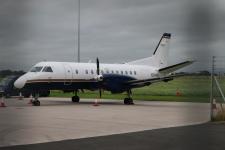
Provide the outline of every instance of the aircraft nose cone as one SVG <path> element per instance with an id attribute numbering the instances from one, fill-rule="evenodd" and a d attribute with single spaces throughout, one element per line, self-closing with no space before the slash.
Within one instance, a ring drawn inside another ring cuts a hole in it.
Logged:
<path id="1" fill-rule="evenodd" d="M 26 80 L 25 76 L 22 76 L 18 78 L 14 83 L 14 87 L 18 88 L 19 89 L 23 88 L 26 82 Z"/>

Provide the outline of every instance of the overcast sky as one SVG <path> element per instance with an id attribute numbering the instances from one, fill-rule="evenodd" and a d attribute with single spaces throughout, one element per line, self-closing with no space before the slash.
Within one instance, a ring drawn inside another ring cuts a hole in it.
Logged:
<path id="1" fill-rule="evenodd" d="M 164 32 L 168 32 L 172 33 L 172 38 L 170 46 L 170 53 L 169 60 L 170 64 L 176 63 L 190 59 L 198 61 L 192 66 L 186 69 L 192 71 L 208 69 L 210 60 L 212 55 L 225 55 L 225 2 L 222 0 L 200 0 L 196 2 L 193 0 L 81 0 L 81 61 L 84 62 L 91 60 L 95 61 L 96 57 L 99 57 L 101 63 L 122 63 L 146 57 L 151 56 L 161 36 Z M 45 60 L 52 61 L 77 61 L 77 20 L 78 0 L 0 0 L 0 69 L 22 69 L 26 71 L 37 62 Z"/>

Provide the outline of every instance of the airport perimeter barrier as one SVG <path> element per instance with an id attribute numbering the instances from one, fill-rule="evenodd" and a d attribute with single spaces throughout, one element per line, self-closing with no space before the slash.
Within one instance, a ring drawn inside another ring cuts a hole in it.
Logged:
<path id="1" fill-rule="evenodd" d="M 225 56 L 214 56 L 212 57 L 211 76 L 211 91 L 210 98 L 211 108 L 210 115 L 211 121 L 224 121 L 225 119 L 225 104 L 224 106 L 225 100 L 225 61 Z"/>

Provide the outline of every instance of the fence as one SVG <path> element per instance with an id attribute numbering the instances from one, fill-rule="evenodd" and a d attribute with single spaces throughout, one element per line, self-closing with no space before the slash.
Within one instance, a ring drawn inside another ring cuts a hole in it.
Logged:
<path id="1" fill-rule="evenodd" d="M 221 120 L 225 120 L 225 107 L 224 109 L 225 97 L 224 95 L 225 91 L 225 56 L 214 56 L 212 57 L 211 78 L 211 95 L 210 97 L 211 109 L 210 113 L 211 121 Z"/>

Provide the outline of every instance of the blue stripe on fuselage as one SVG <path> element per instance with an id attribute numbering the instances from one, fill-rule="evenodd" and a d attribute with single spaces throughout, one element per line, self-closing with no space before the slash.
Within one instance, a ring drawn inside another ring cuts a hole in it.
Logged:
<path id="1" fill-rule="evenodd" d="M 63 78 L 60 82 L 59 79 L 58 79 L 54 81 L 54 79 L 52 79 L 48 82 L 47 82 L 43 80 L 35 80 L 35 82 L 32 82 L 32 80 L 25 84 L 25 88 L 37 91 L 44 90 L 74 90 L 81 89 L 96 90 L 99 88 L 99 84 L 98 82 L 91 80 L 86 80 L 85 82 L 82 80 L 68 80 L 65 82 L 63 82 Z M 104 74 L 103 77 L 103 81 L 100 81 L 101 86 L 100 87 L 100 88 L 110 91 L 114 93 L 118 93 L 123 92 L 130 88 L 129 86 L 124 84 L 124 83 L 128 81 L 135 80 L 135 78 L 130 76 L 121 75 L 113 74 Z"/>

